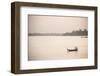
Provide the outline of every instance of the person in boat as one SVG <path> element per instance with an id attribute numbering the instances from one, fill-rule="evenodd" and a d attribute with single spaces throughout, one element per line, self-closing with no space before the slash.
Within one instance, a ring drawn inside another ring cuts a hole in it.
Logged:
<path id="1" fill-rule="evenodd" d="M 68 49 L 68 48 L 66 49 L 70 52 L 71 51 L 78 51 L 78 48 L 76 47 L 72 49 Z"/>

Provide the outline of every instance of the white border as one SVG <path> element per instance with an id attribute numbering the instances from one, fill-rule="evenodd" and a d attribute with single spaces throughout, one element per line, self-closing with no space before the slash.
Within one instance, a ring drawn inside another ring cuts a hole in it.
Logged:
<path id="1" fill-rule="evenodd" d="M 84 66 L 87 66 L 94 65 L 94 11 L 83 10 L 65 9 L 48 8 L 32 7 L 21 7 L 20 10 L 20 18 L 21 16 L 20 25 L 20 45 L 21 43 L 20 48 L 21 46 L 20 51 L 20 68 L 21 70 L 30 69 L 36 69 L 51 68 L 66 67 Z M 27 37 L 28 33 L 28 17 L 27 15 L 30 14 L 45 15 L 56 15 L 60 16 L 58 15 L 63 16 L 77 16 L 88 17 L 88 46 L 89 44 L 88 49 L 88 59 L 82 59 L 66 60 L 54 60 L 48 61 L 50 60 L 44 61 L 28 61 L 28 44 L 27 46 L 28 42 L 28 35 Z"/>

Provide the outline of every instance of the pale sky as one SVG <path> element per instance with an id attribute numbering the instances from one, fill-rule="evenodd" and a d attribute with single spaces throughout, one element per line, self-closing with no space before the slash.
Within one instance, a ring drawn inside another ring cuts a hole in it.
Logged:
<path id="1" fill-rule="evenodd" d="M 28 21 L 29 26 L 28 24 L 28 29 L 29 33 L 61 33 L 70 32 L 74 30 L 85 29 L 89 28 L 88 27 L 88 18 L 86 17 L 75 17 L 61 16 L 49 16 L 35 15 L 29 15 L 28 18 L 29 23 Z"/>

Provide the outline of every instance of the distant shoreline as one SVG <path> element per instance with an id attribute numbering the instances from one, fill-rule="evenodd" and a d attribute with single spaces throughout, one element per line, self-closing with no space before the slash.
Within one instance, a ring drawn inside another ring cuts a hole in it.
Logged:
<path id="1" fill-rule="evenodd" d="M 71 34 L 67 35 L 59 34 L 28 34 L 28 36 L 89 36 L 87 35 L 75 35 Z"/>
<path id="2" fill-rule="evenodd" d="M 85 28 L 84 30 L 78 29 L 80 30 L 74 30 L 71 32 L 59 33 L 29 33 L 28 36 L 88 36 L 88 32 Z"/>

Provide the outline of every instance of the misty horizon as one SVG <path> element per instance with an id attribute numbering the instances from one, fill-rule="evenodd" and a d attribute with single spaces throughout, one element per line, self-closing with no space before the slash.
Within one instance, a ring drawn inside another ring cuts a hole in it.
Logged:
<path id="1" fill-rule="evenodd" d="M 88 34 L 88 33 L 87 29 L 81 30 L 82 29 L 78 30 L 74 30 L 71 32 L 59 33 L 30 33 L 27 35 L 32 36 L 87 36 Z"/>

